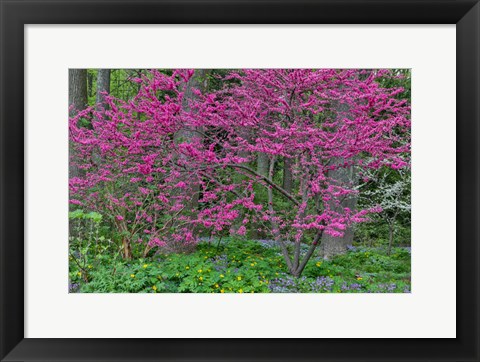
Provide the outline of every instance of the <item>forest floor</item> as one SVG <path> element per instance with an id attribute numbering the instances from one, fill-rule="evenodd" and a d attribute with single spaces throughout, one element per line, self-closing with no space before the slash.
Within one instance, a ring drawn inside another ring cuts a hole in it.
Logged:
<path id="1" fill-rule="evenodd" d="M 409 293 L 411 289 L 411 261 L 410 248 L 393 248 L 389 256 L 385 249 L 359 246 L 350 248 L 345 254 L 326 260 L 315 257 L 310 260 L 300 278 L 290 276 L 280 251 L 272 240 L 240 240 L 227 238 L 223 240 L 205 240 L 198 244 L 195 252 L 186 254 L 156 255 L 150 258 L 126 261 L 100 254 L 92 258 L 84 268 L 70 258 L 70 292 L 91 293 L 177 293 L 181 292 L 194 293 Z"/>

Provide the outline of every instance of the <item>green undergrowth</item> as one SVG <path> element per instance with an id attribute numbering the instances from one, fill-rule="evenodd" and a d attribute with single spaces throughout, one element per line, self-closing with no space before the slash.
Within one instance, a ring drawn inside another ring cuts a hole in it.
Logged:
<path id="1" fill-rule="evenodd" d="M 110 254 L 82 255 L 81 263 L 72 252 L 70 258 L 70 292 L 91 293 L 270 293 L 397 293 L 410 292 L 410 251 L 406 248 L 394 248 L 389 256 L 383 248 L 355 247 L 345 253 L 330 260 L 323 260 L 317 257 L 310 259 L 300 279 L 290 276 L 284 261 L 277 248 L 271 244 L 248 240 L 228 239 L 220 243 L 201 242 L 194 253 L 186 254 L 158 254 L 150 258 L 125 261 Z"/>

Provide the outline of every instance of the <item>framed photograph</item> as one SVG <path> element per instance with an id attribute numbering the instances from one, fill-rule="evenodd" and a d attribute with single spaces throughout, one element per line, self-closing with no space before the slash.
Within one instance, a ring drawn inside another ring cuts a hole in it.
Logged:
<path id="1" fill-rule="evenodd" d="M 233 1 L 1 1 L 1 253 L 0 357 L 2 361 L 178 360 L 465 361 L 479 361 L 479 150 L 480 6 L 478 1 Z"/>

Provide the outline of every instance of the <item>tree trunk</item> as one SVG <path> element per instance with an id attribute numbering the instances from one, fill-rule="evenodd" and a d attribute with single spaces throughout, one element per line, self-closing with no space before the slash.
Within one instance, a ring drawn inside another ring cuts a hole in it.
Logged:
<path id="1" fill-rule="evenodd" d="M 69 69 L 69 112 L 69 117 L 75 116 L 79 111 L 84 110 L 88 106 L 87 93 L 87 69 Z M 81 171 L 75 163 L 75 156 L 73 152 L 72 146 L 70 144 L 69 150 L 70 154 L 69 171 L 69 178 L 77 177 L 81 176 Z M 71 110 L 70 106 L 73 106 Z"/>
<path id="2" fill-rule="evenodd" d="M 238 231 L 243 224 L 242 221 L 244 218 L 246 209 L 242 208 L 241 207 L 239 217 L 234 222 L 231 227 L 230 231 L 230 235 L 233 236 L 237 235 Z M 245 127 L 241 127 L 238 131 L 238 136 L 250 144 L 252 137 L 251 129 Z M 237 154 L 240 158 L 250 159 L 251 153 L 250 151 L 241 149 Z M 255 226 L 250 232 L 250 236 L 254 239 L 258 237 L 257 229 Z M 247 177 L 240 175 L 235 176 L 245 180 Z M 249 162 L 244 162 L 247 164 Z"/>
<path id="3" fill-rule="evenodd" d="M 389 242 L 387 254 L 390 255 L 393 246 L 394 238 L 394 226 L 393 222 L 390 222 L 388 223 L 389 227 Z"/>
<path id="4" fill-rule="evenodd" d="M 95 110 L 102 116 L 107 109 L 108 111 L 108 104 L 105 99 L 110 92 L 110 69 L 98 69 L 97 78 L 97 86 L 96 93 Z M 92 157 L 96 162 L 101 163 L 104 159 L 99 151 L 99 150 L 93 152 Z M 96 116 L 96 121 L 100 121 L 104 117 L 100 116 Z"/>
<path id="5" fill-rule="evenodd" d="M 96 105 L 96 111 L 108 110 L 108 105 L 105 101 L 106 93 L 110 93 L 110 69 L 98 69 L 97 82 Z"/>
<path id="6" fill-rule="evenodd" d="M 256 168 L 257 173 L 263 176 L 268 176 L 270 164 L 270 161 L 268 155 L 260 152 L 257 156 L 257 170 Z M 250 234 L 253 239 L 258 239 L 266 236 L 267 235 L 263 232 L 259 231 L 258 229 L 260 226 L 258 223 L 253 229 Z"/>
<path id="7" fill-rule="evenodd" d="M 87 90 L 88 96 L 89 98 L 93 96 L 93 74 L 90 72 L 91 73 L 87 73 L 87 86 L 88 92 Z"/>
<path id="8" fill-rule="evenodd" d="M 128 238 L 124 237 L 122 240 L 123 247 L 124 253 L 124 259 L 128 260 L 132 259 L 132 253 L 130 241 Z"/>
<path id="9" fill-rule="evenodd" d="M 333 237 L 324 232 L 319 250 L 319 253 L 322 258 L 328 259 L 335 255 L 343 253 L 347 250 L 347 247 L 352 245 L 353 243 L 354 232 L 353 227 L 348 227 L 344 232 L 343 237 Z M 357 186 L 358 182 L 357 172 L 355 167 L 341 167 L 328 173 L 328 177 L 332 179 L 334 183 L 351 187 Z M 348 208 L 353 211 L 355 210 L 357 202 L 357 196 L 348 196 L 337 205 L 332 202 L 329 207 L 336 211 L 343 215 L 343 209 Z M 337 103 L 336 107 L 337 113 L 336 118 L 349 116 L 349 106 L 343 103 Z M 331 160 L 333 165 L 340 165 L 344 163 L 343 158 L 335 158 Z"/>
<path id="10" fill-rule="evenodd" d="M 290 193 L 292 192 L 293 184 L 293 180 L 292 169 L 293 159 L 285 157 L 284 159 L 283 178 L 283 189 Z"/>
<path id="11" fill-rule="evenodd" d="M 189 80 L 185 86 L 182 104 L 184 111 L 189 112 L 190 110 L 189 102 L 195 98 L 194 89 L 205 91 L 207 87 L 207 79 L 206 77 L 209 71 L 204 69 L 196 69 L 194 75 Z M 195 129 L 181 128 L 175 135 L 175 142 L 178 143 L 191 142 L 195 138 L 201 137 L 196 131 Z M 198 209 L 199 191 L 199 185 L 197 184 L 189 189 L 188 191 L 191 195 L 190 201 L 188 207 L 190 209 Z"/>
<path id="12" fill-rule="evenodd" d="M 343 237 L 334 237 L 325 233 L 323 234 L 321 243 L 319 249 L 319 253 L 322 258 L 329 259 L 338 254 L 344 253 L 347 249 L 347 247 L 352 245 L 354 234 L 353 227 L 350 226 L 345 229 Z M 356 172 L 354 167 L 350 167 L 346 168 L 341 168 L 332 172 L 330 172 L 329 177 L 331 177 L 342 184 L 356 184 Z M 353 211 L 356 207 L 357 201 L 357 196 L 351 196 L 346 198 L 338 205 L 336 205 L 332 202 L 329 206 L 334 210 L 343 213 L 343 208 L 348 208 Z M 337 162 L 343 163 L 343 160 L 337 160 Z"/>
<path id="13" fill-rule="evenodd" d="M 263 153 L 259 153 L 257 159 L 257 173 L 261 174 L 263 176 L 267 176 L 269 169 L 269 158 L 267 154 Z"/>
<path id="14" fill-rule="evenodd" d="M 122 239 L 123 255 L 124 259 L 128 260 L 132 259 L 131 238 L 127 236 L 128 232 L 128 229 L 125 223 L 125 221 L 121 221 L 115 220 L 115 222 L 117 230 L 123 233 Z"/>
<path id="15" fill-rule="evenodd" d="M 77 112 L 82 110 L 86 108 L 88 104 L 87 95 L 87 69 L 69 69 L 69 106 L 73 105 L 73 109 L 69 113 L 70 116 L 74 116 Z"/>

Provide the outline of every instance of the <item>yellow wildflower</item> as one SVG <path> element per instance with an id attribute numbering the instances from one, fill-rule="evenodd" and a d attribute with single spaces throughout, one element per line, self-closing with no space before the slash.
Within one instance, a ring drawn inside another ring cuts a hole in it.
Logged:
<path id="1" fill-rule="evenodd" d="M 241 289 L 238 290 L 239 293 L 243 293 L 243 290 Z"/>
<path id="2" fill-rule="evenodd" d="M 77 275 L 80 276 L 83 274 L 80 272 L 78 272 Z"/>
<path id="3" fill-rule="evenodd" d="M 201 282 L 203 279 L 203 277 L 200 276 L 199 279 Z"/>
<path id="4" fill-rule="evenodd" d="M 152 288 L 155 292 L 157 289 L 157 288 L 154 284 L 154 286 L 152 286 Z"/>
<path id="5" fill-rule="evenodd" d="M 198 273 L 202 273 L 202 269 L 200 269 L 199 268 Z"/>
<path id="6" fill-rule="evenodd" d="M 221 289 L 220 292 L 223 293 L 225 292 L 224 289 Z"/>
<path id="7" fill-rule="evenodd" d="M 219 288 L 219 285 L 217 284 L 215 284 L 215 288 Z"/>
<path id="8" fill-rule="evenodd" d="M 355 278 L 358 280 L 362 280 L 364 278 L 360 277 Z"/>
<path id="9" fill-rule="evenodd" d="M 188 266 L 186 266 L 186 270 L 189 270 L 191 268 Z"/>
<path id="10" fill-rule="evenodd" d="M 224 278 L 224 275 L 222 274 L 221 273 L 220 278 Z"/>
<path id="11" fill-rule="evenodd" d="M 131 276 L 130 274 L 131 278 L 135 278 L 135 274 L 131 274 Z"/>
<path id="12" fill-rule="evenodd" d="M 255 264 L 251 263 L 250 265 L 253 267 Z"/>
<path id="13" fill-rule="evenodd" d="M 241 275 L 240 277 L 239 275 L 237 278 L 238 281 L 241 281 L 242 279 Z"/>
<path id="14" fill-rule="evenodd" d="M 318 267 L 320 267 L 322 263 L 321 262 L 317 262 L 316 265 Z"/>
<path id="15" fill-rule="evenodd" d="M 147 268 L 148 266 L 148 264 L 144 264 L 143 267 L 143 268 Z"/>

